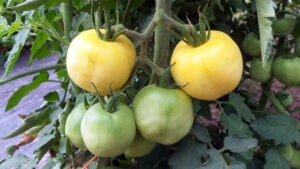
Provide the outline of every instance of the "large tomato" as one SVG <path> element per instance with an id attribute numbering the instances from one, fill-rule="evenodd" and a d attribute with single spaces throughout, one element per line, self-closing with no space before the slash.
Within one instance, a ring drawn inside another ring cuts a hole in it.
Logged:
<path id="1" fill-rule="evenodd" d="M 84 142 L 86 146 L 89 151 L 97 156 L 104 157 L 113 157 L 122 154 L 132 142 L 134 140 L 136 132 L 136 126 L 133 112 L 126 104 L 119 103 L 115 111 L 111 113 L 104 110 L 100 104 L 98 103 L 89 108 L 85 114 L 82 120 L 81 128 L 81 132 Z"/>
<path id="2" fill-rule="evenodd" d="M 171 60 L 171 64 L 175 63 L 171 70 L 174 79 L 178 85 L 183 85 L 182 89 L 191 96 L 198 99 L 207 100 L 213 100 L 221 97 L 234 90 L 240 82 L 243 70 L 243 62 L 241 53 L 239 48 L 233 40 L 225 33 L 218 31 L 211 31 L 211 38 L 205 43 L 198 47 L 193 47 L 182 41 L 178 43 L 173 52 Z"/>
<path id="3" fill-rule="evenodd" d="M 300 86 L 300 59 L 299 57 L 291 56 L 285 56 L 281 57 L 277 57 L 275 60 L 273 64 L 273 68 L 272 68 L 274 76 L 281 82 L 287 85 L 288 86 Z"/>
<path id="4" fill-rule="evenodd" d="M 125 84 L 129 77 L 134 66 L 136 59 L 136 51 L 134 46 L 130 40 L 126 36 L 122 35 L 118 36 L 115 40 L 111 42 L 102 40 L 98 37 L 95 29 L 82 32 L 72 40 L 68 50 L 66 64 L 68 73 L 73 82 L 80 87 L 92 93 L 96 93 L 95 89 L 91 83 L 94 83 L 97 88 L 98 92 L 102 95 L 106 95 L 110 94 L 110 84 L 113 91 L 114 91 L 120 88 Z"/>
<path id="5" fill-rule="evenodd" d="M 179 89 L 167 89 L 158 87 L 154 85 L 149 85 L 140 90 L 135 97 L 133 101 L 133 107 L 136 119 L 138 129 L 143 137 L 148 140 L 162 144 L 167 145 L 175 143 L 187 135 L 190 130 L 193 123 L 193 110 L 191 98 L 185 93 Z"/>
<path id="6" fill-rule="evenodd" d="M 75 106 L 75 107 L 68 116 L 66 122 L 65 131 L 66 135 L 70 140 L 73 145 L 79 148 L 84 148 L 85 146 L 84 142 L 82 138 L 81 131 L 81 122 L 84 115 L 86 111 L 87 111 L 85 107 L 84 102 L 83 102 L 79 104 Z"/>
<path id="7" fill-rule="evenodd" d="M 126 156 L 133 157 L 141 157 L 146 155 L 151 152 L 154 148 L 156 144 L 155 142 L 150 141 L 143 138 L 139 132 L 136 132 L 136 135 L 134 140 L 128 148 L 127 148 L 125 152 L 124 152 Z"/>

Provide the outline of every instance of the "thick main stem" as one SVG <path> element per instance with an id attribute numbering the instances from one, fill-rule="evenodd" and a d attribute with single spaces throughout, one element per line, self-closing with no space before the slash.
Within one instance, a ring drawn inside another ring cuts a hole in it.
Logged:
<path id="1" fill-rule="evenodd" d="M 64 28 L 64 33 L 67 41 L 68 41 L 72 40 L 70 39 L 70 35 L 72 19 L 72 1 L 70 0 L 66 0 L 66 1 L 62 3 L 63 16 Z"/>

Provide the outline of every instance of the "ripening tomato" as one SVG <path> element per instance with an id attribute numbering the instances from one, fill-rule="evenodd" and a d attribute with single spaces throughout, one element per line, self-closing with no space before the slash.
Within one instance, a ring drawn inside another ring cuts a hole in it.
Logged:
<path id="1" fill-rule="evenodd" d="M 250 75 L 252 79 L 262 83 L 266 82 L 271 78 L 272 74 L 272 64 L 271 60 L 266 62 L 266 65 L 263 67 L 261 59 L 253 59 L 251 63 L 250 71 Z"/>
<path id="2" fill-rule="evenodd" d="M 179 89 L 167 89 L 158 87 L 155 85 L 149 85 L 140 90 L 135 97 L 133 101 L 133 108 L 135 115 L 137 127 L 142 136 L 146 139 L 155 142 L 166 145 L 174 144 L 187 135 L 191 128 L 193 123 L 193 108 L 191 98 L 185 93 Z"/>
<path id="3" fill-rule="evenodd" d="M 109 112 L 105 111 L 99 103 L 97 103 L 89 108 L 82 119 L 81 130 L 82 137 L 86 146 L 89 151 L 97 156 L 104 157 L 112 157 L 117 156 L 123 153 L 131 144 L 135 137 L 136 131 L 136 127 L 134 115 L 131 109 L 126 105 L 122 103 L 118 103 L 115 112 Z"/>
<path id="4" fill-rule="evenodd" d="M 183 86 L 182 88 L 186 93 L 195 98 L 205 100 L 215 100 L 227 94 L 236 88 L 239 83 L 240 82 L 243 70 L 243 62 L 241 52 L 236 43 L 225 33 L 218 31 L 211 31 L 211 37 L 207 42 L 198 47 L 193 47 L 182 41 L 178 43 L 173 52 L 171 60 L 171 64 L 176 63 L 171 69 L 172 76 L 177 84 Z"/>
<path id="5" fill-rule="evenodd" d="M 104 41 L 98 37 L 96 31 L 93 29 L 82 32 L 72 40 L 68 50 L 66 64 L 68 73 L 71 79 L 75 84 L 83 89 L 88 91 L 92 93 L 96 93 L 94 86 L 90 83 L 94 83 L 100 95 L 106 95 L 110 94 L 110 84 L 113 91 L 120 89 L 127 81 L 130 75 L 135 64 L 136 58 L 136 51 L 134 46 L 130 40 L 126 36 L 122 35 L 118 36 L 114 41 Z"/>

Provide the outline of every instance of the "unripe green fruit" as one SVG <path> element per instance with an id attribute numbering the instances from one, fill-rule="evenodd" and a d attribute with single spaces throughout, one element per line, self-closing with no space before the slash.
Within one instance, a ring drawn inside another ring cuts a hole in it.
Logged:
<path id="1" fill-rule="evenodd" d="M 277 93 L 276 96 L 284 107 L 286 107 L 292 104 L 293 102 L 293 97 L 286 91 L 281 91 Z"/>
<path id="2" fill-rule="evenodd" d="M 274 76 L 281 82 L 285 84 L 289 87 L 294 86 L 300 86 L 300 58 L 298 57 L 288 56 L 285 56 L 276 58 L 273 63 L 272 68 Z"/>
<path id="3" fill-rule="evenodd" d="M 248 33 L 245 37 L 242 42 L 242 49 L 244 53 L 252 57 L 259 57 L 261 54 L 260 41 L 257 36 L 254 33 L 250 32 L 252 33 Z"/>
<path id="4" fill-rule="evenodd" d="M 272 25 L 273 30 L 274 34 L 281 36 L 284 36 L 289 34 L 294 28 L 296 21 L 296 19 L 289 17 L 285 17 L 274 21 Z"/>
<path id="5" fill-rule="evenodd" d="M 300 36 L 296 38 L 295 41 L 295 46 L 294 53 L 298 56 L 300 56 Z"/>
<path id="6" fill-rule="evenodd" d="M 263 82 L 262 83 L 266 82 L 271 78 L 272 72 L 272 66 L 271 61 L 266 62 L 266 64 L 264 68 L 260 59 L 253 59 L 251 65 L 250 70 L 250 74 L 251 78 L 259 82 Z"/>
<path id="7" fill-rule="evenodd" d="M 294 149 L 293 155 L 289 161 L 288 159 L 290 166 L 290 167 L 298 169 L 300 168 L 300 150 L 296 150 Z"/>
<path id="8" fill-rule="evenodd" d="M 290 160 L 293 156 L 294 152 L 293 147 L 292 148 L 291 144 L 287 144 L 289 145 L 282 145 L 279 147 L 279 151 L 280 155 L 286 159 L 286 160 Z"/>

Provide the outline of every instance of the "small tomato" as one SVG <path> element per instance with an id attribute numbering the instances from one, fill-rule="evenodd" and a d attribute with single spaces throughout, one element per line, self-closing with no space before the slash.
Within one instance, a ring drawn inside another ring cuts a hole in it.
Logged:
<path id="1" fill-rule="evenodd" d="M 251 33 L 248 33 L 245 37 L 242 42 L 242 49 L 245 54 L 250 56 L 253 57 L 259 57 L 261 54 L 260 44 L 260 40 L 258 38 L 254 33 L 250 32 Z"/>
<path id="2" fill-rule="evenodd" d="M 178 43 L 173 52 L 171 59 L 171 64 L 176 63 L 171 69 L 172 75 L 176 83 L 183 86 L 182 88 L 186 93 L 195 98 L 205 100 L 215 100 L 227 94 L 236 88 L 239 83 L 240 82 L 243 70 L 243 62 L 241 52 L 236 43 L 225 33 L 218 31 L 211 31 L 211 37 L 207 42 L 198 47 L 193 47 L 182 41 Z"/>
<path id="3" fill-rule="evenodd" d="M 272 74 L 272 65 L 271 61 L 267 61 L 265 67 L 263 67 L 261 59 L 253 59 L 251 63 L 250 71 L 250 75 L 252 79 L 262 83 L 266 82 L 271 78 Z"/>

